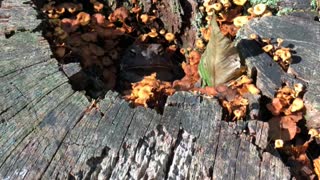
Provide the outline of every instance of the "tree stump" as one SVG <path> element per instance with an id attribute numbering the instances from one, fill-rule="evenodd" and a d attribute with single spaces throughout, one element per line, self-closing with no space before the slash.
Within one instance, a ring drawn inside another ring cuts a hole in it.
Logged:
<path id="1" fill-rule="evenodd" d="M 142 178 L 155 179 L 290 179 L 290 172 L 278 156 L 265 151 L 268 144 L 267 138 L 268 124 L 255 120 L 248 121 L 248 125 L 250 134 L 243 133 L 246 123 L 228 123 L 222 120 L 222 109 L 217 101 L 186 92 L 179 92 L 168 98 L 162 116 L 153 110 L 140 107 L 133 108 L 116 93 L 111 91 L 94 108 L 82 92 L 75 92 L 71 87 L 66 76 L 59 70 L 56 60 L 51 57 L 51 51 L 48 43 L 38 30 L 41 22 L 37 17 L 37 11 L 25 0 L 5 0 L 1 2 L 0 15 L 0 103 L 0 179 L 7 179 L 138 179 Z"/>

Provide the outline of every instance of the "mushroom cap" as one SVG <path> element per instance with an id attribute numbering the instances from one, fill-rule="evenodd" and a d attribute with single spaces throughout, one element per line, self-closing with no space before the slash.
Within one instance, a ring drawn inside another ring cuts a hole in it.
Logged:
<path id="1" fill-rule="evenodd" d="M 262 17 L 271 16 L 272 16 L 272 12 L 268 10 L 266 10 L 262 16 Z"/>
<path id="2" fill-rule="evenodd" d="M 251 35 L 250 33 L 250 38 L 251 40 L 255 40 L 258 39 L 258 35 L 253 33 Z"/>
<path id="3" fill-rule="evenodd" d="M 196 42 L 196 47 L 200 49 L 203 49 L 204 48 L 204 44 L 202 39 L 197 39 Z"/>
<path id="4" fill-rule="evenodd" d="M 156 32 L 152 32 L 152 31 L 148 33 L 148 36 L 152 38 L 154 38 L 158 36 L 158 33 Z"/>
<path id="5" fill-rule="evenodd" d="M 230 3 L 230 1 L 228 0 L 220 0 L 220 1 L 223 5 L 226 4 Z"/>
<path id="6" fill-rule="evenodd" d="M 170 42 L 174 40 L 175 39 L 175 35 L 172 33 L 166 33 L 165 35 L 165 39 Z"/>
<path id="7" fill-rule="evenodd" d="M 308 133 L 311 137 L 314 137 L 318 135 L 320 133 L 315 129 L 313 128 L 309 130 Z"/>
<path id="8" fill-rule="evenodd" d="M 216 11 L 218 11 L 222 10 L 222 6 L 223 7 L 221 3 L 215 3 L 210 6 Z"/>
<path id="9" fill-rule="evenodd" d="M 293 102 L 292 103 L 290 108 L 291 112 L 295 112 L 301 110 L 304 106 L 303 100 L 300 98 L 295 98 Z"/>
<path id="10" fill-rule="evenodd" d="M 281 139 L 276 139 L 275 142 L 275 148 L 282 148 L 284 144 L 283 140 Z"/>
<path id="11" fill-rule="evenodd" d="M 58 7 L 60 8 L 56 8 L 55 11 L 57 14 L 63 14 L 65 12 L 65 8 L 63 7 Z"/>
<path id="12" fill-rule="evenodd" d="M 166 30 L 164 29 L 162 29 L 158 32 L 162 35 L 164 35 L 166 32 Z"/>
<path id="13" fill-rule="evenodd" d="M 262 48 L 265 52 L 268 52 L 272 50 L 273 49 L 273 45 L 269 44 L 265 46 Z"/>
<path id="14" fill-rule="evenodd" d="M 247 1 L 248 0 L 233 0 L 233 3 L 239 6 L 243 6 Z"/>
<path id="15" fill-rule="evenodd" d="M 266 11 L 267 7 L 265 4 L 258 4 L 254 6 L 253 9 L 253 13 L 256 15 L 261 15 Z"/>
<path id="16" fill-rule="evenodd" d="M 141 11 L 143 9 L 138 6 L 136 6 L 134 7 L 130 10 L 134 13 L 137 13 Z"/>
<path id="17" fill-rule="evenodd" d="M 89 24 L 90 20 L 90 15 L 89 14 L 84 12 L 81 12 L 77 14 L 77 18 L 76 18 L 82 26 L 84 26 L 88 24 Z"/>
<path id="18" fill-rule="evenodd" d="M 289 51 L 285 49 L 278 49 L 275 53 L 275 55 L 279 56 L 282 60 L 289 60 L 291 58 L 291 54 L 290 51 Z"/>
<path id="19" fill-rule="evenodd" d="M 277 38 L 277 43 L 283 43 L 284 40 L 281 38 Z"/>
<path id="20" fill-rule="evenodd" d="M 93 5 L 95 10 L 99 12 L 100 11 L 103 9 L 104 5 L 102 3 L 98 2 L 94 2 Z"/>
<path id="21" fill-rule="evenodd" d="M 140 18 L 143 23 L 147 23 L 149 18 L 150 17 L 146 14 L 142 14 L 141 16 L 140 14 Z"/>
<path id="22" fill-rule="evenodd" d="M 236 27 L 241 27 L 249 21 L 249 20 L 248 16 L 239 16 L 235 18 L 234 18 L 233 22 Z"/>
<path id="23" fill-rule="evenodd" d="M 252 15 L 254 15 L 253 10 L 253 8 L 251 7 L 247 9 L 247 12 Z"/>

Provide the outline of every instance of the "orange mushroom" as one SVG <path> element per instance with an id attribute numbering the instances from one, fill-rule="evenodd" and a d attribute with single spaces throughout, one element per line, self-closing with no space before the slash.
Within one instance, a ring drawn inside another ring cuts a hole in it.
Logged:
<path id="1" fill-rule="evenodd" d="M 248 16 L 239 16 L 233 19 L 233 21 L 234 25 L 239 28 L 241 27 L 249 21 L 249 20 Z"/>
<path id="2" fill-rule="evenodd" d="M 267 45 L 262 48 L 265 52 L 269 52 L 273 49 L 273 45 L 269 44 Z"/>
<path id="3" fill-rule="evenodd" d="M 175 35 L 172 33 L 166 33 L 165 35 L 165 39 L 169 42 L 171 42 L 175 39 Z"/>
<path id="4" fill-rule="evenodd" d="M 152 27 L 151 32 L 148 33 L 148 36 L 152 38 L 154 38 L 158 36 L 158 34 L 154 28 L 153 29 Z"/>
<path id="5" fill-rule="evenodd" d="M 195 43 L 197 48 L 202 50 L 202 48 L 203 50 L 205 46 L 202 40 L 203 39 L 197 39 L 196 42 L 197 43 Z"/>
<path id="6" fill-rule="evenodd" d="M 81 12 L 77 14 L 77 20 L 79 21 L 80 25 L 84 26 L 89 24 L 90 20 L 90 15 L 89 14 L 84 12 Z"/>
<path id="7" fill-rule="evenodd" d="M 93 5 L 95 11 L 99 12 L 103 9 L 104 5 L 102 3 L 98 2 L 94 2 Z"/>
<path id="8" fill-rule="evenodd" d="M 61 8 L 56 8 L 55 11 L 56 13 L 61 15 L 62 14 L 65 12 L 65 8 L 63 7 L 59 7 Z"/>
<path id="9" fill-rule="evenodd" d="M 140 18 L 143 23 L 147 23 L 149 19 L 149 16 L 147 14 L 144 14 L 140 15 Z"/>

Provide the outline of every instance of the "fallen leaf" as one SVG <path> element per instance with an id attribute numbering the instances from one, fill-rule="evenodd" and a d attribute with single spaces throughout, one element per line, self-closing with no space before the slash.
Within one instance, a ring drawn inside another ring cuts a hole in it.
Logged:
<path id="1" fill-rule="evenodd" d="M 234 45 L 228 38 L 223 36 L 216 22 L 216 17 L 214 16 L 211 23 L 211 36 L 208 44 L 205 51 L 202 56 L 199 65 L 199 73 L 202 79 L 206 85 L 211 86 L 215 86 L 226 82 L 230 80 L 239 76 L 240 74 L 240 66 L 241 66 L 238 52 Z"/>
<path id="2" fill-rule="evenodd" d="M 297 132 L 297 126 L 295 122 L 285 116 L 281 117 L 282 116 L 275 116 L 268 121 L 269 125 L 269 137 L 274 140 L 279 139 L 286 141 L 292 140 L 295 136 Z"/>

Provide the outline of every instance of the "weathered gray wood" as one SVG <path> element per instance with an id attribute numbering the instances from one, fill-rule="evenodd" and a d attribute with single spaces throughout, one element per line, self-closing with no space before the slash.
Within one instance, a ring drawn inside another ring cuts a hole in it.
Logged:
<path id="1" fill-rule="evenodd" d="M 268 137 L 264 135 L 255 138 L 260 140 L 256 145 L 249 141 L 249 137 L 243 133 L 235 133 L 235 124 L 221 121 L 222 113 L 221 107 L 216 100 L 204 98 L 198 95 L 185 92 L 180 92 L 168 98 L 163 115 L 158 114 L 153 110 L 142 108 L 131 108 L 117 93 L 109 91 L 103 100 L 97 103 L 97 107 L 89 108 L 91 103 L 87 100 L 82 92 L 76 92 L 72 90 L 67 78 L 59 69 L 56 61 L 50 57 L 51 53 L 48 43 L 42 38 L 40 33 L 31 31 L 38 26 L 34 9 L 25 7 L 25 1 L 4 0 L 0 9 L 0 14 L 4 13 L 9 14 L 8 22 L 1 24 L 1 30 L 11 28 L 17 30 L 16 20 L 21 20 L 25 25 L 26 32 L 17 32 L 8 39 L 0 35 L 0 103 L 0 179 L 65 179 L 70 178 L 85 179 L 133 179 L 144 178 L 175 179 L 179 178 L 198 179 L 210 178 L 215 179 L 255 179 L 259 178 L 280 179 L 287 179 L 291 176 L 288 170 L 279 159 L 269 154 L 262 154 L 256 146 L 263 147 L 260 142 L 265 145 Z M 253 128 L 258 132 L 265 132 L 258 125 Z M 12 10 L 2 9 L 10 4 Z M 18 12 L 21 8 L 30 12 Z M 30 17 L 20 17 L 30 13 Z"/>
<path id="2" fill-rule="evenodd" d="M 320 68 L 320 61 L 319 57 L 320 53 L 320 30 L 319 32 L 320 26 L 319 22 L 304 18 L 292 16 L 283 16 L 279 17 L 266 17 L 259 19 L 254 19 L 239 32 L 239 39 L 241 39 L 238 44 L 239 50 L 249 68 L 251 75 L 256 76 L 256 85 L 262 92 L 262 94 L 270 98 L 273 98 L 276 90 L 284 83 L 290 83 L 299 82 L 305 85 L 307 90 L 303 98 L 307 106 L 307 123 L 309 127 L 318 128 L 320 127 L 320 121 L 319 117 L 320 111 L 320 86 L 319 82 L 320 74 L 318 69 Z M 278 64 L 271 59 L 267 54 L 262 52 L 261 47 L 256 42 L 248 40 L 249 35 L 254 33 L 264 38 L 280 38 L 284 39 L 284 45 L 292 48 L 294 52 L 292 55 L 292 62 L 288 69 L 289 74 L 282 70 Z"/>

